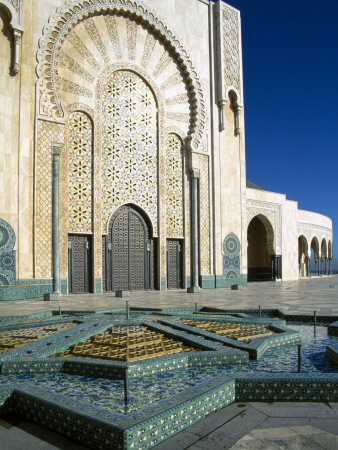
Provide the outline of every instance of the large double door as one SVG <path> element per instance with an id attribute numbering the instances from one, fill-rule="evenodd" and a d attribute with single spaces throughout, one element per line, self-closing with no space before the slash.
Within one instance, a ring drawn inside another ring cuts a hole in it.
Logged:
<path id="1" fill-rule="evenodd" d="M 154 284 L 154 269 L 153 242 L 150 236 L 149 227 L 139 211 L 130 206 L 122 206 L 113 216 L 110 223 L 109 235 L 103 237 L 103 262 L 105 277 L 105 284 L 106 290 L 143 290 L 152 289 Z"/>
<path id="2" fill-rule="evenodd" d="M 92 264 L 92 253 L 91 236 L 85 235 L 68 235 L 68 289 L 70 293 L 84 293 L 91 292 Z"/>

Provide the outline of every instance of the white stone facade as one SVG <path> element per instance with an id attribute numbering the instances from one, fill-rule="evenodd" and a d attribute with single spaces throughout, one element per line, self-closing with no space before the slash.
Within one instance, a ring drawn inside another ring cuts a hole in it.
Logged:
<path id="1" fill-rule="evenodd" d="M 300 233 L 307 238 L 309 252 L 313 235 L 327 243 L 327 258 L 332 257 L 332 226 L 329 219 L 318 220 L 319 215 L 298 211 L 296 203 L 287 201 L 284 195 L 246 188 L 243 87 L 240 12 L 221 1 L 191 0 L 45 0 L 42 9 L 40 0 L 2 0 L 0 4 L 0 17 L 3 31 L 0 35 L 1 128 L 0 133 L 0 217 L 15 234 L 15 276 L 18 284 L 53 279 L 52 237 L 55 230 L 52 201 L 54 168 L 52 146 L 59 143 L 63 146 L 59 163 L 59 259 L 62 290 L 99 292 L 119 288 L 203 288 L 228 287 L 232 284 L 245 284 L 248 271 L 247 233 L 249 222 L 256 216 L 264 216 L 273 229 L 266 244 L 268 256 L 281 255 L 283 259 L 281 278 L 294 280 L 299 276 L 298 238 Z M 132 259 L 145 268 L 141 272 L 133 266 Z M 119 244 L 124 236 L 127 244 Z"/>

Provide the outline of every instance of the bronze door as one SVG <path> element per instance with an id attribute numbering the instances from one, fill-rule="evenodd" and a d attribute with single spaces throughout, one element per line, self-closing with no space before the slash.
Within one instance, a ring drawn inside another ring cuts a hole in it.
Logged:
<path id="1" fill-rule="evenodd" d="M 110 231 L 110 235 L 106 241 L 105 249 L 106 271 L 106 286 L 107 290 L 144 290 L 153 288 L 152 272 L 153 262 L 153 248 L 152 241 L 149 237 L 149 230 L 147 225 L 141 214 L 132 207 L 128 206 L 123 206 L 114 214 Z"/>
<path id="2" fill-rule="evenodd" d="M 70 293 L 86 293 L 91 291 L 91 236 L 79 235 L 68 235 L 68 289 Z"/>
<path id="3" fill-rule="evenodd" d="M 178 289 L 182 288 L 182 241 L 172 239 L 168 239 L 167 242 L 167 289 Z"/>

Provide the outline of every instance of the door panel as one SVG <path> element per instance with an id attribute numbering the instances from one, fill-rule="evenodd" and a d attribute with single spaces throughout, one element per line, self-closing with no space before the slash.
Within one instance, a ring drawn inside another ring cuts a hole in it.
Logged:
<path id="1" fill-rule="evenodd" d="M 91 288 L 91 236 L 79 235 L 69 235 L 68 240 L 68 244 L 69 286 L 69 293 L 83 293 L 90 292 Z"/>
<path id="2" fill-rule="evenodd" d="M 180 240 L 168 239 L 167 242 L 167 289 L 178 289 L 182 287 L 182 244 Z"/>
<path id="3" fill-rule="evenodd" d="M 106 286 L 107 290 L 138 290 L 151 289 L 153 286 L 153 272 L 152 241 L 149 237 L 149 230 L 147 225 L 140 213 L 130 206 L 122 206 L 113 217 L 109 235 L 107 236 L 105 253 L 106 259 L 110 257 L 111 265 L 106 262 L 105 268 L 107 281 Z M 111 241 L 111 255 L 108 247 Z M 111 283 L 109 281 L 110 277 Z"/>

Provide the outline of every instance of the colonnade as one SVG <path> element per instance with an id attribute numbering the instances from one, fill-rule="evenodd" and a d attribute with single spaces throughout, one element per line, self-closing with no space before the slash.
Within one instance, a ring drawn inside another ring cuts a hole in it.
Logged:
<path id="1" fill-rule="evenodd" d="M 315 259 L 315 274 L 318 276 L 328 275 L 332 275 L 332 259 L 334 258 L 327 258 L 329 257 L 322 258 L 318 257 L 316 258 Z M 306 257 L 308 261 L 308 269 L 310 268 L 310 258 Z M 310 270 L 308 270 L 308 275 L 309 277 L 310 275 Z"/>

